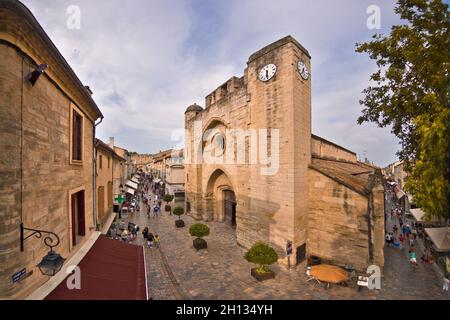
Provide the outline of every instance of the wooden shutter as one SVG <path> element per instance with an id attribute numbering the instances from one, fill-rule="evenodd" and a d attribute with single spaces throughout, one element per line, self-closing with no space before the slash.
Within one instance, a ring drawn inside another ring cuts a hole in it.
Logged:
<path id="1" fill-rule="evenodd" d="M 78 207 L 78 235 L 83 236 L 85 236 L 86 233 L 85 228 L 85 192 L 84 190 L 77 193 Z"/>
<path id="2" fill-rule="evenodd" d="M 82 139 L 82 123 L 83 119 L 81 115 L 79 114 L 74 110 L 72 110 L 73 114 L 72 119 L 72 160 L 77 160 L 81 161 L 82 159 L 82 146 L 83 148 Z"/>
<path id="3" fill-rule="evenodd" d="M 77 128 L 78 126 L 77 133 L 78 134 L 77 137 L 78 140 L 77 145 L 77 160 L 82 160 L 82 119 L 81 115 L 77 114 Z"/>
<path id="4" fill-rule="evenodd" d="M 72 230 L 71 234 L 72 238 L 72 245 L 75 246 L 76 244 L 76 236 L 77 232 L 76 221 L 77 208 L 76 204 L 77 196 L 76 194 L 72 194 L 71 197 L 71 214 Z"/>
<path id="5" fill-rule="evenodd" d="M 72 155 L 72 160 L 77 160 L 78 150 L 78 131 L 77 118 L 77 114 L 75 110 L 72 110 Z"/>

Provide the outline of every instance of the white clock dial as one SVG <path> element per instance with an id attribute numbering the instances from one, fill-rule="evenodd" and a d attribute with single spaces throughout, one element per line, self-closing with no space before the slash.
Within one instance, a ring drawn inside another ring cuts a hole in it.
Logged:
<path id="1" fill-rule="evenodd" d="M 259 75 L 259 79 L 264 82 L 270 80 L 275 74 L 277 70 L 277 68 L 275 64 L 268 64 L 261 69 Z"/>
<path id="2" fill-rule="evenodd" d="M 309 77 L 309 72 L 307 67 L 304 61 L 299 61 L 298 64 L 298 70 L 301 76 L 304 80 L 307 80 Z"/>

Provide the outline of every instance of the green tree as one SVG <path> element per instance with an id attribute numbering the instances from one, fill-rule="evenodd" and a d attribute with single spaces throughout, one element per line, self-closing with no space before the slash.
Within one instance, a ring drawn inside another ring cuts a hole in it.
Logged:
<path id="1" fill-rule="evenodd" d="M 210 234 L 210 230 L 208 226 L 204 224 L 199 223 L 195 223 L 197 224 L 194 224 L 190 227 L 189 232 L 191 236 L 196 236 L 194 237 L 201 238 L 207 236 Z"/>
<path id="2" fill-rule="evenodd" d="M 174 199 L 174 196 L 169 194 L 165 194 L 163 197 L 163 201 L 164 201 L 168 204 L 170 202 Z"/>
<path id="3" fill-rule="evenodd" d="M 184 214 L 184 209 L 181 207 L 175 207 L 173 211 L 173 214 L 179 217 L 177 218 L 180 219 L 181 219 L 180 216 Z"/>
<path id="4" fill-rule="evenodd" d="M 356 51 L 360 53 L 368 53 L 371 59 L 376 60 L 378 70 L 370 76 L 372 84 L 363 91 L 365 98 L 359 102 L 365 107 L 357 123 L 374 122 L 381 127 L 392 126 L 392 131 L 400 140 L 402 147 L 397 154 L 405 163 L 408 176 L 405 189 L 414 195 L 415 202 L 427 212 L 427 218 L 438 216 L 449 218 L 450 210 L 450 121 L 449 88 L 450 43 L 449 30 L 450 23 L 448 5 L 439 0 L 398 0 L 395 11 L 405 23 L 392 27 L 390 36 L 374 35 L 372 41 L 357 45 Z"/>
<path id="5" fill-rule="evenodd" d="M 246 253 L 244 257 L 247 261 L 258 265 L 257 272 L 261 273 L 265 273 L 269 271 L 269 267 L 268 266 L 278 261 L 278 256 L 275 250 L 268 245 L 262 242 L 258 242 L 252 246 Z"/>

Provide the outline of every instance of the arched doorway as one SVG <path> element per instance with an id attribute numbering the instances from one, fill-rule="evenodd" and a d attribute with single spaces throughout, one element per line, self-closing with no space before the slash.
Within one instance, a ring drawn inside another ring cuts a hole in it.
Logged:
<path id="1" fill-rule="evenodd" d="M 211 175 L 208 182 L 205 199 L 206 201 L 206 205 L 207 219 L 211 219 L 215 221 L 223 222 L 235 228 L 237 224 L 237 204 L 235 191 L 226 173 L 220 169 L 216 169 Z"/>
<path id="2" fill-rule="evenodd" d="M 236 227 L 236 199 L 234 191 L 230 190 L 224 190 L 223 193 L 223 198 L 224 222 L 230 225 L 234 228 Z"/>

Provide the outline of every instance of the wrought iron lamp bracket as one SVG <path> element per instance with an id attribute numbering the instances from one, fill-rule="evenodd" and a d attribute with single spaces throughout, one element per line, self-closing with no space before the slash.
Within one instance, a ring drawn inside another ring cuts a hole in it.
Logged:
<path id="1" fill-rule="evenodd" d="M 57 234 L 53 232 L 43 230 L 27 228 L 25 228 L 22 222 L 20 225 L 20 249 L 23 253 L 24 249 L 24 242 L 31 237 L 34 236 L 37 238 L 41 238 L 43 237 L 44 241 L 45 245 L 50 248 L 50 252 L 53 252 L 53 248 L 59 245 L 60 241 L 60 240 Z M 26 236 L 24 235 L 25 231 L 31 231 L 31 233 Z M 44 234 L 45 234 L 44 238 L 43 236 Z"/>

